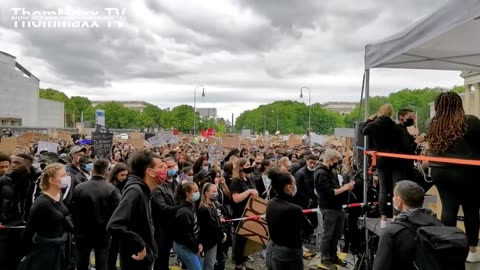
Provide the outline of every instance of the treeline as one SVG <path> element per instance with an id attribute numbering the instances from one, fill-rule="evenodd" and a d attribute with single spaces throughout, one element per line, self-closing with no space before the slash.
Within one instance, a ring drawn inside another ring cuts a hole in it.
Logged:
<path id="1" fill-rule="evenodd" d="M 186 105 L 180 105 L 176 107 L 163 109 L 153 105 L 147 106 L 142 113 L 136 110 L 128 108 L 117 102 L 108 102 L 93 107 L 89 98 L 78 96 L 67 97 L 63 92 L 53 89 L 40 89 L 41 98 L 64 102 L 65 106 L 67 125 L 73 127 L 75 122 L 79 122 L 83 110 L 84 121 L 94 122 L 95 109 L 103 109 L 106 113 L 106 125 L 110 128 L 125 128 L 148 129 L 157 128 L 170 129 L 175 128 L 182 132 L 187 133 L 192 132 L 193 122 L 195 116 L 197 125 L 200 129 L 215 128 L 219 134 L 229 132 L 230 122 L 222 118 L 216 119 L 201 119 L 198 113 L 194 114 L 192 106 Z M 256 109 L 245 111 L 239 115 L 235 122 L 235 131 L 238 132 L 242 129 L 250 129 L 259 134 L 267 131 L 271 134 L 275 133 L 277 129 L 283 134 L 293 133 L 298 134 L 304 134 L 308 128 L 309 108 L 305 103 L 293 101 L 278 101 L 273 103 L 260 106 Z M 375 96 L 370 99 L 369 114 L 375 113 L 383 103 L 391 103 L 397 111 L 402 108 L 409 108 L 417 112 L 420 132 L 424 130 L 425 124 L 430 115 L 430 105 L 439 93 L 452 90 L 459 93 L 464 93 L 464 86 L 456 86 L 451 88 L 404 89 L 386 96 Z M 311 110 L 311 128 L 314 133 L 328 135 L 333 134 L 335 127 L 353 127 L 355 121 L 361 121 L 364 116 L 364 106 L 358 106 L 349 114 L 343 116 L 336 112 L 322 108 L 320 103 L 313 103 Z"/>
<path id="2" fill-rule="evenodd" d="M 308 104 L 292 101 L 279 101 L 273 103 L 261 106 L 253 110 L 243 112 L 236 120 L 235 127 L 238 132 L 243 128 L 251 129 L 256 133 L 262 133 L 267 130 L 272 135 L 277 130 L 277 126 L 282 134 L 292 133 L 299 134 L 305 133 L 308 128 Z M 430 104 L 437 97 L 439 93 L 446 91 L 454 91 L 460 93 L 464 92 L 464 86 L 458 86 L 451 88 L 435 88 L 413 89 L 404 89 L 386 96 L 375 96 L 370 99 L 369 104 L 369 115 L 376 113 L 381 105 L 387 103 L 391 103 L 397 111 L 403 108 L 408 108 L 417 112 L 419 130 L 423 131 L 425 127 L 425 123 L 430 117 Z M 355 121 L 362 121 L 364 118 L 364 104 L 358 106 L 349 114 L 343 116 L 338 113 L 322 108 L 319 103 L 313 103 L 311 110 L 311 128 L 313 133 L 329 135 L 334 133 L 334 127 L 353 127 Z"/>
<path id="3" fill-rule="evenodd" d="M 172 108 L 162 109 L 156 106 L 152 105 L 147 106 L 142 112 L 129 108 L 118 102 L 109 102 L 98 105 L 94 107 L 88 98 L 80 96 L 75 96 L 69 97 L 62 92 L 54 89 L 40 89 L 40 97 L 56 101 L 60 101 L 65 103 L 66 120 L 69 127 L 74 127 L 75 123 L 81 121 L 81 115 L 83 111 L 84 121 L 95 123 L 95 109 L 101 109 L 105 110 L 106 120 L 106 126 L 109 128 L 121 128 L 148 129 L 158 128 L 169 129 L 175 128 L 184 133 L 188 133 L 192 131 L 194 117 L 196 117 L 197 128 L 203 129 L 214 128 L 220 133 L 226 133 L 230 125 L 229 121 L 222 118 L 213 119 L 201 118 L 198 113 L 194 114 L 192 106 L 186 105 L 182 105 Z"/>

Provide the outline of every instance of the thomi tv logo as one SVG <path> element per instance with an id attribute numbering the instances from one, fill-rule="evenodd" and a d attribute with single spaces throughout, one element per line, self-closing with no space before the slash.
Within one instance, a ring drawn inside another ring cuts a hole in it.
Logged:
<path id="1" fill-rule="evenodd" d="M 79 28 L 122 27 L 126 20 L 126 8 L 118 8 L 106 7 L 106 8 L 95 10 L 80 9 L 74 8 L 60 8 L 48 10 L 44 10 L 20 8 L 11 8 L 11 20 L 15 28 Z"/>

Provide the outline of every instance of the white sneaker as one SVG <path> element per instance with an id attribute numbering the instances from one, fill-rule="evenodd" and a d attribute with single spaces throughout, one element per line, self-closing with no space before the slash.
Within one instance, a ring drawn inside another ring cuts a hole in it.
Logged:
<path id="1" fill-rule="evenodd" d="M 476 253 L 469 252 L 469 253 L 467 257 L 466 261 L 471 263 L 480 262 L 480 252 L 474 252 Z"/>
<path id="2" fill-rule="evenodd" d="M 383 220 L 381 220 L 380 223 L 380 228 L 383 229 L 387 226 L 387 221 Z"/>

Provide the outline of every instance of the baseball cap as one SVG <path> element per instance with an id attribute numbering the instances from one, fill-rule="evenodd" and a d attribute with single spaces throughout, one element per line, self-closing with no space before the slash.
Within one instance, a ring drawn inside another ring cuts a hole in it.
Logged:
<path id="1" fill-rule="evenodd" d="M 69 153 L 72 154 L 79 153 L 77 152 L 82 152 L 86 153 L 87 151 L 85 147 L 80 146 L 76 145 L 77 146 L 73 146 L 70 151 Z"/>

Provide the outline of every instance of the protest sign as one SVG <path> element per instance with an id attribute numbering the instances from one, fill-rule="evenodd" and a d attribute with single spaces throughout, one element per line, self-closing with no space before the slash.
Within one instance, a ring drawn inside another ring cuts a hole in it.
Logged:
<path id="1" fill-rule="evenodd" d="M 58 138 L 67 142 L 71 141 L 71 136 L 72 136 L 71 132 L 61 130 L 57 130 L 57 136 Z"/>
<path id="2" fill-rule="evenodd" d="M 1 137 L 0 148 L 0 152 L 7 154 L 15 154 L 16 148 L 17 150 L 17 145 L 18 141 L 16 137 L 3 137 L 2 139 Z"/>
<path id="3" fill-rule="evenodd" d="M 326 142 L 326 137 L 325 135 L 311 134 L 310 136 L 310 140 L 311 144 L 318 144 L 324 146 Z"/>
<path id="4" fill-rule="evenodd" d="M 262 247 L 267 245 L 269 237 L 268 227 L 265 219 L 262 218 L 257 220 L 247 220 L 240 222 L 237 228 L 236 233 L 243 236 L 249 240 L 248 248 L 246 247 L 244 251 L 244 255 L 247 256 L 257 252 L 262 249 Z M 254 198 L 250 197 L 249 201 L 248 201 L 243 214 L 243 217 L 247 217 L 261 215 L 265 214 L 266 212 L 267 201 L 263 199 L 259 198 Z"/>
<path id="5" fill-rule="evenodd" d="M 144 147 L 144 140 L 145 142 L 144 135 L 141 133 L 135 132 L 130 134 L 130 142 L 134 147 L 136 149 L 143 149 Z"/>
<path id="6" fill-rule="evenodd" d="M 112 147 L 113 139 L 113 133 L 107 133 L 95 132 L 93 133 L 92 134 L 92 139 L 94 143 L 95 155 L 99 156 L 100 157 L 105 157 L 109 155 Z"/>
<path id="7" fill-rule="evenodd" d="M 223 146 L 221 145 L 210 145 L 208 146 L 209 160 L 210 164 L 212 164 L 216 161 L 220 161 L 223 160 Z"/>
<path id="8" fill-rule="evenodd" d="M 41 151 L 45 151 L 57 153 L 59 148 L 57 143 L 50 142 L 44 141 L 40 141 L 39 140 L 37 149 L 37 153 L 38 155 Z"/>
<path id="9" fill-rule="evenodd" d="M 222 137 L 222 145 L 227 148 L 232 148 L 239 147 L 240 143 L 240 138 L 237 136 L 224 136 L 226 137 Z"/>

